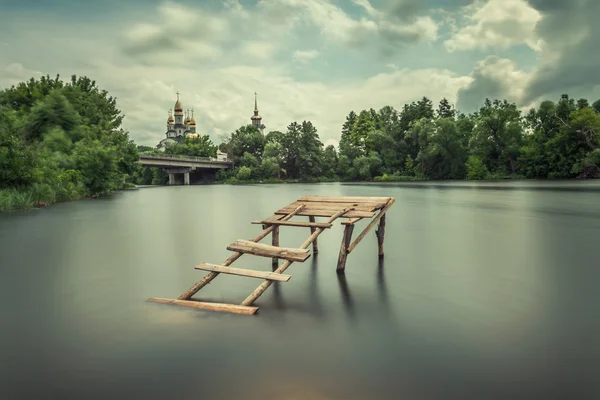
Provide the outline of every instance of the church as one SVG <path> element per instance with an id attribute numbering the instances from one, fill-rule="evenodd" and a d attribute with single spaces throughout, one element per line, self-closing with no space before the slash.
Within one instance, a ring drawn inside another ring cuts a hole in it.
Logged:
<path id="1" fill-rule="evenodd" d="M 184 138 L 197 138 L 200 136 L 196 131 L 196 121 L 193 115 L 193 108 L 191 111 L 191 119 L 188 109 L 184 118 L 183 108 L 179 96 L 179 92 L 177 92 L 177 100 L 174 107 L 174 113 L 172 114 L 170 109 L 167 124 L 167 129 L 166 136 L 156 147 L 164 151 L 165 147 L 169 145 L 182 142 Z M 255 98 L 254 113 L 251 117 L 251 124 L 257 128 L 262 133 L 264 133 L 265 125 L 262 124 L 262 117 L 259 116 L 257 102 L 257 93 L 255 93 Z"/>

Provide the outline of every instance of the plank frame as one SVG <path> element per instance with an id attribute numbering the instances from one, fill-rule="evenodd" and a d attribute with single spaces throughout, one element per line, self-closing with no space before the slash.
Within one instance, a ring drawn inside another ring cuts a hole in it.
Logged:
<path id="1" fill-rule="evenodd" d="M 242 243 L 252 249 L 262 249 L 258 251 L 254 251 L 255 255 L 272 258 L 273 272 L 269 272 L 236 268 L 229 266 L 244 254 L 254 254 L 238 246 L 228 245 L 228 249 L 235 253 L 221 264 L 201 263 L 194 268 L 210 272 L 175 300 L 155 297 L 147 300 L 152 302 L 175 305 L 199 309 L 247 315 L 254 315 L 260 308 L 252 305 L 274 281 L 288 282 L 291 276 L 282 274 L 293 262 L 302 262 L 310 256 L 308 249 L 312 244 L 314 255 L 318 253 L 318 236 L 326 229 L 331 228 L 334 221 L 341 218 L 344 232 L 336 269 L 337 273 L 344 273 L 347 257 L 374 226 L 379 223 L 376 233 L 379 259 L 384 257 L 383 245 L 385 232 L 386 214 L 396 200 L 392 197 L 326 196 L 305 196 L 274 212 L 272 217 L 251 223 L 262 225 L 264 231 L 251 240 L 239 240 L 233 243 Z M 239 304 L 215 303 L 190 300 L 196 293 L 221 273 L 264 279 L 264 281 L 248 296 Z M 291 249 L 279 247 L 279 234 L 282 226 L 305 227 L 310 228 L 311 234 L 299 248 Z M 371 218 L 370 222 L 352 243 L 352 239 L 355 223 L 366 218 Z M 296 216 L 309 216 L 309 222 L 289 221 Z M 269 235 L 272 235 L 271 246 L 257 243 Z M 307 250 L 305 259 L 303 253 L 290 256 L 285 251 L 298 253 L 298 250 Z M 315 217 L 329 217 L 325 223 L 316 222 Z M 279 258 L 287 258 L 280 266 Z M 282 251 L 274 250 L 272 247 L 278 247 Z M 290 257 L 281 257 L 286 254 Z"/>

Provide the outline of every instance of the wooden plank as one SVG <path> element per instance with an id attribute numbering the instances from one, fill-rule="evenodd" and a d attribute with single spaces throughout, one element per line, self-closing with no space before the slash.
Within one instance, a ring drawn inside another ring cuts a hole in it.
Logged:
<path id="1" fill-rule="evenodd" d="M 322 223 L 311 222 L 291 221 L 269 221 L 265 220 L 263 221 L 252 221 L 252 224 L 276 225 L 292 226 L 301 227 L 309 227 L 322 228 L 326 229 L 332 227 L 332 224 Z"/>
<path id="2" fill-rule="evenodd" d="M 370 223 L 348 248 L 348 253 L 350 253 L 358 244 L 373 227 L 383 216 L 392 205 L 396 199 L 392 198 L 388 203 Z"/>
<path id="3" fill-rule="evenodd" d="M 353 225 L 357 222 L 361 220 L 363 218 L 349 218 L 341 222 L 342 225 Z"/>
<path id="4" fill-rule="evenodd" d="M 327 202 L 342 203 L 372 202 L 381 203 L 386 203 L 392 198 L 388 197 L 348 196 L 304 196 L 300 198 L 299 197 L 298 201 Z"/>
<path id="5" fill-rule="evenodd" d="M 240 305 L 222 303 L 202 302 L 190 300 L 171 299 L 161 298 L 150 298 L 148 301 L 165 304 L 169 304 L 206 310 L 228 312 L 238 314 L 250 315 L 254 314 L 258 311 L 259 307 L 246 306 Z"/>
<path id="6" fill-rule="evenodd" d="M 271 272 L 237 268 L 230 267 L 218 265 L 207 263 L 201 263 L 193 268 L 200 270 L 210 271 L 234 275 L 249 277 L 272 280 L 275 281 L 287 282 L 292 277 L 288 275 L 278 274 Z"/>
<path id="7" fill-rule="evenodd" d="M 277 247 L 245 240 L 238 240 L 226 247 L 228 250 L 238 252 L 252 254 L 257 256 L 270 257 L 275 257 L 293 261 L 303 262 L 310 257 L 310 252 L 306 249 L 300 249 Z"/>
<path id="8" fill-rule="evenodd" d="M 242 302 L 242 305 L 251 306 L 264 292 L 272 283 L 272 281 L 266 280 Z M 311 234 L 307 240 L 300 246 L 300 249 L 307 249 L 310 245 L 324 230 L 323 228 L 316 228 L 315 232 Z M 339 211 L 332 216 L 327 220 L 327 223 L 333 223 L 336 219 L 340 217 L 349 211 L 350 207 L 344 209 Z M 275 273 L 282 273 L 294 262 L 289 260 L 286 261 L 273 272 Z"/>
<path id="9" fill-rule="evenodd" d="M 317 210 L 311 209 L 309 210 L 304 210 L 300 211 L 295 215 L 302 216 L 329 217 L 333 216 L 336 212 L 332 209 L 328 210 Z M 375 216 L 375 212 L 360 211 L 356 211 L 352 210 L 340 217 L 343 218 L 351 218 L 355 217 L 366 218 L 371 218 Z M 288 215 L 288 210 L 282 209 L 275 212 L 275 214 L 284 215 Z"/>
<path id="10" fill-rule="evenodd" d="M 185 300 L 189 299 L 202 288 L 211 282 L 220 273 L 214 272 L 210 272 L 201 280 L 197 282 L 189 289 L 178 297 L 179 300 Z M 255 237 L 252 241 L 257 242 L 261 240 L 274 230 L 277 227 L 273 226 L 265 228 L 262 233 Z M 226 266 L 230 265 L 245 253 L 234 253 L 223 263 L 220 265 Z M 303 206 L 300 206 L 288 214 L 281 218 L 281 220 L 288 220 L 302 210 Z"/>
<path id="11" fill-rule="evenodd" d="M 378 203 L 374 202 L 364 203 L 346 203 L 324 202 L 303 202 L 297 201 L 282 208 L 286 209 L 295 209 L 298 205 L 304 204 L 306 209 L 310 210 L 311 209 L 327 209 L 325 210 L 332 209 L 336 211 L 351 206 L 356 211 L 375 211 L 383 207 L 387 203 Z"/>

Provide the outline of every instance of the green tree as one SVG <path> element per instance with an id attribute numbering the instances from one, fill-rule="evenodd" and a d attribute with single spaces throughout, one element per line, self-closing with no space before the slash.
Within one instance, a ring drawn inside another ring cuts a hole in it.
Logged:
<path id="1" fill-rule="evenodd" d="M 470 156 L 467 161 L 466 165 L 467 169 L 467 179 L 472 180 L 478 180 L 485 179 L 489 173 L 486 166 L 481 159 L 475 156 Z"/>
<path id="2" fill-rule="evenodd" d="M 479 111 L 476 118 L 476 122 L 470 144 L 472 154 L 480 157 L 485 160 L 486 166 L 491 172 L 505 173 L 509 172 L 517 173 L 517 160 L 523 140 L 523 125 L 521 119 L 521 113 L 514 103 L 497 100 L 491 101 L 487 98 L 484 105 Z"/>

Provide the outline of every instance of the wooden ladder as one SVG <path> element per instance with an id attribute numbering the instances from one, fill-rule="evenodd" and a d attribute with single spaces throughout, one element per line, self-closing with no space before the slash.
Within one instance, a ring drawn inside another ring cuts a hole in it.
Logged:
<path id="1" fill-rule="evenodd" d="M 196 270 L 210 271 L 205 277 L 176 299 L 154 298 L 148 299 L 154 302 L 172 304 L 202 309 L 218 311 L 225 311 L 240 314 L 255 314 L 259 308 L 252 305 L 274 281 L 285 282 L 290 280 L 292 276 L 282 274 L 293 262 L 304 262 L 311 256 L 308 247 L 312 244 L 314 253 L 318 253 L 317 238 L 324 230 L 332 227 L 332 223 L 346 213 L 355 209 L 351 206 L 336 211 L 325 223 L 315 223 L 314 216 L 310 216 L 310 222 L 288 221 L 294 216 L 303 210 L 306 205 L 302 204 L 286 215 L 276 215 L 265 220 L 251 222 L 263 225 L 263 232 L 251 240 L 237 240 L 226 248 L 235 253 L 220 265 L 204 263 L 195 266 Z M 263 279 L 265 281 L 239 304 L 232 304 L 193 301 L 191 297 L 208 284 L 221 273 L 247 277 Z M 279 246 L 279 226 L 309 227 L 312 233 L 299 248 L 285 248 Z M 229 266 L 244 254 L 272 258 L 275 271 L 269 272 L 230 267 Z M 272 245 L 257 243 L 272 232 Z M 278 266 L 279 259 L 286 260 Z"/>

